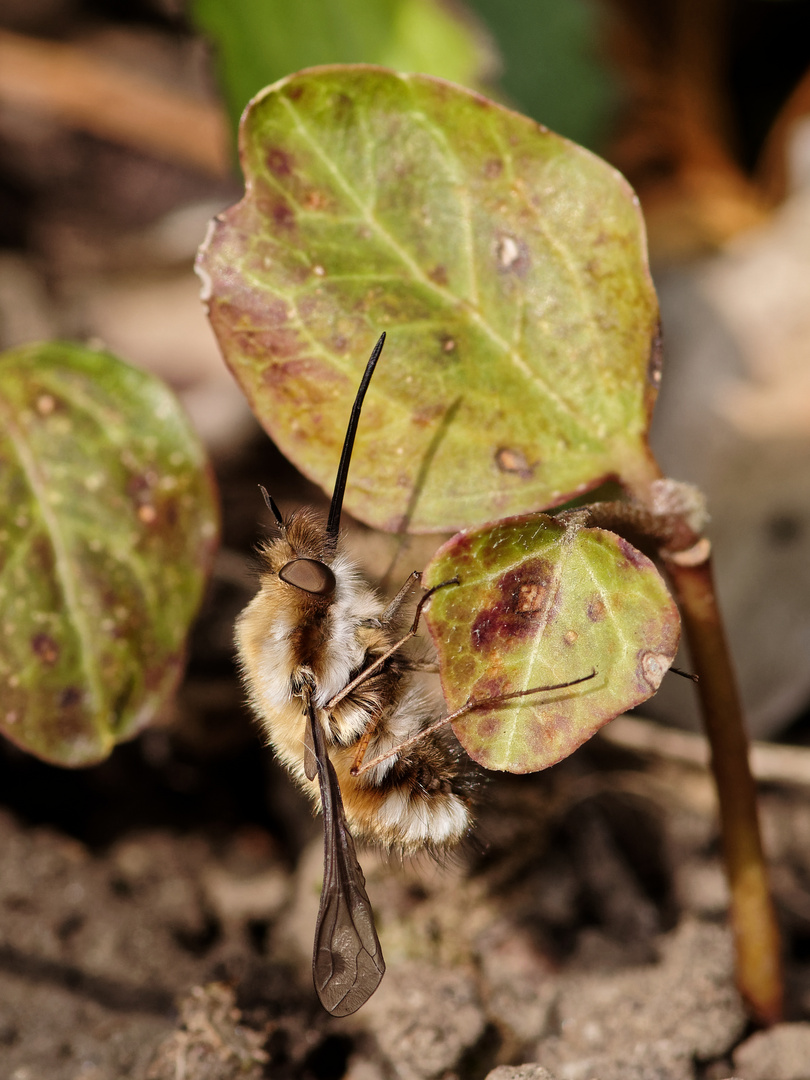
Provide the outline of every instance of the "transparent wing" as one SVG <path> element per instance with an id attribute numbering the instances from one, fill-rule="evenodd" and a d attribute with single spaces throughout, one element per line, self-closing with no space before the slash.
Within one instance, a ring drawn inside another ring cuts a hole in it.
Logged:
<path id="1" fill-rule="evenodd" d="M 305 729 L 304 750 L 303 756 L 305 776 L 310 781 L 314 780 L 318 771 L 317 761 L 313 739 L 313 730 L 311 722 L 307 722 Z"/>
<path id="2" fill-rule="evenodd" d="M 308 701 L 307 712 L 320 788 L 324 823 L 324 864 L 323 887 L 316 927 L 313 960 L 313 975 L 316 992 L 326 1010 L 336 1016 L 346 1016 L 358 1010 L 376 990 L 385 972 L 385 964 L 374 924 L 373 913 L 365 888 L 365 881 L 346 822 L 338 780 L 326 750 L 323 730 L 316 719 L 312 704 Z"/>

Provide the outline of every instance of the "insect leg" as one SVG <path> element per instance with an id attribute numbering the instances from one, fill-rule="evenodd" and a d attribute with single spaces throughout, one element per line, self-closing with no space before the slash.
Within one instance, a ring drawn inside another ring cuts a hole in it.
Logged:
<path id="1" fill-rule="evenodd" d="M 324 821 L 324 860 L 323 887 L 316 925 L 313 958 L 313 979 L 318 997 L 326 1010 L 336 1016 L 346 1016 L 358 1010 L 378 987 L 385 971 L 385 964 L 374 924 L 373 913 L 365 887 L 365 879 L 358 861 L 353 839 L 347 827 L 339 783 L 326 749 L 323 730 L 315 715 L 314 706 L 307 698 L 307 716 L 317 768 Z"/>
<path id="2" fill-rule="evenodd" d="M 421 571 L 413 571 L 398 592 L 385 609 L 380 617 L 380 622 L 384 624 L 390 621 L 394 618 L 400 608 L 411 592 L 415 584 L 421 582 Z"/>
<path id="3" fill-rule="evenodd" d="M 441 583 L 429 589 L 421 598 L 417 606 L 412 626 L 401 639 L 394 644 L 352 680 L 324 706 L 327 710 L 331 710 L 353 690 L 364 682 L 380 669 L 387 659 L 396 652 L 416 634 L 422 611 L 425 605 L 436 591 L 449 585 L 458 583 L 458 578 Z"/>
<path id="4" fill-rule="evenodd" d="M 673 673 L 688 679 L 696 683 L 700 681 L 698 675 L 683 670 L 674 666 L 670 666 L 669 671 Z"/>
<path id="5" fill-rule="evenodd" d="M 358 775 L 370 742 L 380 725 L 382 718 L 382 712 L 378 712 L 368 723 L 361 737 L 358 741 L 354 760 L 350 771 L 352 775 Z"/>
<path id="6" fill-rule="evenodd" d="M 490 707 L 511 700 L 532 695 L 539 692 L 563 689 L 585 682 L 595 677 L 597 671 L 593 670 L 590 674 L 570 681 L 551 685 L 533 687 L 522 691 L 516 691 L 480 700 L 469 700 L 457 710 L 434 722 L 382 755 L 358 767 L 353 766 L 351 772 L 355 776 L 360 775 L 416 744 L 423 739 L 434 734 L 448 723 L 479 708 Z"/>

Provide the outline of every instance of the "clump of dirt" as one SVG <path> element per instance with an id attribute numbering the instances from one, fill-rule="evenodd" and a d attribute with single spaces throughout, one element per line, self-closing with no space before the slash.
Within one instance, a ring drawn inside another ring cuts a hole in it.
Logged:
<path id="1" fill-rule="evenodd" d="M 744 1043 L 746 1016 L 736 993 L 710 782 L 699 769 L 643 762 L 598 741 L 545 775 L 494 779 L 480 788 L 480 825 L 464 852 L 442 865 L 432 861 L 393 863 L 370 851 L 361 855 L 388 965 L 384 983 L 362 1011 L 339 1021 L 321 1011 L 310 982 L 311 948 L 321 871 L 321 837 L 307 807 L 261 747 L 240 707 L 237 682 L 227 735 L 211 724 L 222 698 L 190 725 L 188 703 L 201 697 L 192 674 L 183 693 L 186 726 L 147 733 L 95 768 L 72 773 L 53 769 L 4 746 L 0 761 L 7 808 L 0 813 L 0 1074 L 20 1080 L 42 1076 L 55 1080 L 272 1077 L 428 1080 L 449 1076 L 477 1080 L 499 1066 L 535 1062 L 559 1080 L 586 1075 L 605 1080 L 689 1080 L 763 1076 L 754 1039 Z M 786 838 L 777 851 L 776 879 L 798 947 L 789 968 L 792 1014 L 798 1017 L 808 1004 L 805 856 Z M 773 792 L 765 800 L 766 828 L 787 837 L 804 835 L 808 811 L 803 798 Z M 789 1024 L 784 1039 L 800 1038 L 807 1025 Z"/>

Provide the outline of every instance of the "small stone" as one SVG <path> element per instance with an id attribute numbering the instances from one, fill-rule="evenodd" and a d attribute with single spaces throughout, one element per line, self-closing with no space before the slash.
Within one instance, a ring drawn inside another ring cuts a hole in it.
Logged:
<path id="1" fill-rule="evenodd" d="M 564 1080 L 583 1080 L 598 1076 L 599 1080 L 693 1080 L 695 1059 L 706 1061 L 726 1053 L 745 1027 L 745 1014 L 733 982 L 733 962 L 730 935 L 716 926 L 687 920 L 665 940 L 659 964 L 630 968 L 594 982 L 586 971 L 566 981 L 557 1009 L 560 1022 L 559 1034 L 540 1041 L 536 1058 Z"/>
<path id="2" fill-rule="evenodd" d="M 363 1014 L 397 1080 L 428 1080 L 442 1076 L 456 1067 L 466 1051 L 474 1047 L 484 1033 L 485 1017 L 477 996 L 473 979 L 460 970 L 441 970 L 426 964 L 412 964 L 389 971 L 379 991 L 370 999 Z"/>
<path id="3" fill-rule="evenodd" d="M 741 1080 L 810 1080 L 810 1022 L 779 1024 L 766 1031 L 755 1033 L 734 1051 L 732 1060 Z"/>
<path id="4" fill-rule="evenodd" d="M 270 1057 L 262 1047 L 266 1035 L 241 1025 L 241 1012 L 236 1008 L 234 988 L 224 983 L 212 983 L 205 986 L 194 986 L 180 1003 L 181 1027 L 160 1045 L 147 1073 L 147 1080 L 173 1080 L 181 1075 L 198 1080 L 261 1080 Z"/>
<path id="5" fill-rule="evenodd" d="M 486 1080 L 555 1080 L 551 1073 L 541 1066 L 535 1063 L 530 1063 L 518 1066 L 499 1066 L 487 1075 Z"/>

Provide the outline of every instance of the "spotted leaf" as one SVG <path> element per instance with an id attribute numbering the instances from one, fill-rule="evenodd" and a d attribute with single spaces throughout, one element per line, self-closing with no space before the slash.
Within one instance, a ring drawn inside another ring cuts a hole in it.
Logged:
<path id="1" fill-rule="evenodd" d="M 677 650 L 680 627 L 678 611 L 654 565 L 625 540 L 605 530 L 584 528 L 536 514 L 507 519 L 454 537 L 439 550 L 422 577 L 428 587 L 457 579 L 434 593 L 427 614 L 427 622 L 438 652 L 443 690 L 451 712 L 472 701 L 479 705 L 452 723 L 456 736 L 472 758 L 487 768 L 520 773 L 542 770 L 567 756 L 613 717 L 654 695 Z M 507 698 L 534 688 L 543 688 L 526 696 Z"/>
<path id="2" fill-rule="evenodd" d="M 48 761 L 75 767 L 103 759 L 115 744 L 148 724 L 180 676 L 188 627 L 199 604 L 217 537 L 218 517 L 212 481 L 203 450 L 171 392 L 154 377 L 127 366 L 109 354 L 66 344 L 45 344 L 15 349 L 0 356 L 0 730 L 18 745 Z"/>
<path id="3" fill-rule="evenodd" d="M 389 331 L 386 347 L 365 404 L 348 484 L 346 508 L 370 524 L 389 530 L 446 531 L 563 501 L 611 476 L 631 477 L 647 470 L 646 432 L 657 385 L 657 302 L 649 274 L 643 225 L 636 197 L 619 174 L 598 157 L 486 98 L 438 79 L 366 66 L 312 68 L 276 83 L 256 97 L 243 119 L 240 152 L 247 185 L 244 200 L 217 218 L 198 259 L 209 315 L 224 354 L 267 432 L 302 471 L 330 491 L 349 410 L 366 360 L 381 330 Z"/>

